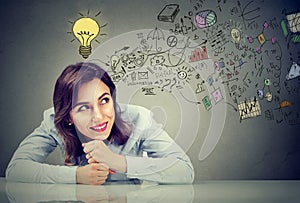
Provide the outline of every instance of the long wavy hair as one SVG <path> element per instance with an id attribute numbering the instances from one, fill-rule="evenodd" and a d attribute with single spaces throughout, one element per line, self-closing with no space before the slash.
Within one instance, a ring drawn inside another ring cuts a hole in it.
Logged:
<path id="1" fill-rule="evenodd" d="M 121 118 L 121 111 L 116 102 L 116 88 L 108 73 L 95 63 L 82 62 L 76 64 L 67 66 L 58 78 L 56 82 L 53 96 L 54 112 L 55 110 L 54 123 L 56 128 L 64 143 L 65 151 L 65 165 L 73 165 L 77 164 L 77 157 L 81 156 L 84 152 L 78 136 L 78 133 L 75 126 L 69 124 L 71 120 L 70 115 L 70 111 L 72 110 L 73 102 L 77 100 L 78 90 L 82 85 L 96 78 L 98 78 L 108 86 L 113 100 L 115 112 L 115 120 L 110 134 L 107 139 L 114 142 L 119 145 L 123 145 L 128 139 L 131 132 L 131 125 Z"/>

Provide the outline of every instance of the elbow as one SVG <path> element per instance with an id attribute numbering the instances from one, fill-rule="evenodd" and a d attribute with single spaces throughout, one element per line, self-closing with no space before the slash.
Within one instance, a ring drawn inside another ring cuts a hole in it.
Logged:
<path id="1" fill-rule="evenodd" d="M 185 165 L 187 164 L 181 164 L 180 167 L 175 167 L 174 169 L 176 170 L 167 171 L 168 175 L 163 176 L 166 178 L 162 178 L 163 182 L 162 180 L 161 184 L 192 184 L 194 181 L 194 169 L 192 165 L 191 164 Z"/>
<path id="2" fill-rule="evenodd" d="M 188 184 L 192 184 L 194 181 L 194 169 L 192 173 L 189 177 L 188 179 L 187 177 L 186 183 Z"/>
<path id="3" fill-rule="evenodd" d="M 28 171 L 25 166 L 24 168 L 24 164 L 23 162 L 18 160 L 14 160 L 14 161 L 9 163 L 8 167 L 6 168 L 5 175 L 6 180 L 12 182 L 33 182 L 31 181 L 30 180 L 30 175 L 26 172 Z"/>
<path id="4" fill-rule="evenodd" d="M 187 172 L 187 174 L 184 179 L 183 178 L 182 184 L 192 184 L 194 181 L 194 170 Z"/>
<path id="5" fill-rule="evenodd" d="M 170 176 L 169 178 L 167 177 L 162 178 L 161 181 L 158 181 L 158 184 L 192 184 L 194 180 L 194 176 L 191 174 L 185 176 L 181 174 L 180 177 L 178 175 L 174 176 Z"/>
<path id="6" fill-rule="evenodd" d="M 181 164 L 179 164 L 179 173 L 177 173 L 177 176 L 181 178 L 179 183 L 184 184 L 192 184 L 194 181 L 195 174 L 193 165 L 192 164 L 190 161 L 180 161 Z"/>
<path id="7" fill-rule="evenodd" d="M 195 181 L 194 180 L 195 175 L 193 166 L 191 162 L 188 162 L 188 164 L 183 164 L 181 173 L 180 173 L 182 177 L 182 179 L 181 183 L 184 184 L 191 184 Z"/>
<path id="8" fill-rule="evenodd" d="M 192 184 L 194 182 L 195 174 L 194 169 L 191 163 L 190 164 L 190 165 L 187 170 L 189 171 L 188 174 L 189 174 L 187 179 L 187 183 L 190 184 Z"/>
<path id="9" fill-rule="evenodd" d="M 16 181 L 16 180 L 18 176 L 16 175 L 15 168 L 15 164 L 9 163 L 9 164 L 6 169 L 5 173 L 5 177 L 7 181 Z"/>
<path id="10" fill-rule="evenodd" d="M 179 176 L 180 177 L 177 182 L 174 183 L 178 184 L 192 184 L 194 181 L 194 170 L 189 168 L 185 168 Z"/>

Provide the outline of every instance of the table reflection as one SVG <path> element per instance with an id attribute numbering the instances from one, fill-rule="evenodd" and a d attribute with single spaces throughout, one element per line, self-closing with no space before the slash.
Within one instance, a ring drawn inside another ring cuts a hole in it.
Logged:
<path id="1" fill-rule="evenodd" d="M 143 202 L 179 202 L 183 203 L 188 202 L 193 202 L 194 196 L 194 190 L 192 185 L 170 185 L 142 184 L 138 185 L 130 184 L 118 184 L 94 186 L 89 185 L 55 184 L 42 184 L 24 183 L 6 182 L 6 194 L 9 201 L 14 202 L 30 203 L 37 202 L 116 202 L 120 203 Z"/>

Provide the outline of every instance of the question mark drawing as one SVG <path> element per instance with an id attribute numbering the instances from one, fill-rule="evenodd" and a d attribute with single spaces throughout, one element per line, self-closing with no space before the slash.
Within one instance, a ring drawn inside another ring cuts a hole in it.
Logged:
<path id="1" fill-rule="evenodd" d="M 164 89 L 167 86 L 171 84 L 171 79 L 165 79 L 165 80 L 167 83 L 164 86 L 163 85 L 161 91 L 164 91 Z M 168 81 L 168 82 L 167 81 Z"/>
<path id="2" fill-rule="evenodd" d="M 170 92 L 172 92 L 173 85 L 174 86 L 177 82 L 177 81 L 175 77 L 173 79 L 174 83 L 170 86 Z"/>

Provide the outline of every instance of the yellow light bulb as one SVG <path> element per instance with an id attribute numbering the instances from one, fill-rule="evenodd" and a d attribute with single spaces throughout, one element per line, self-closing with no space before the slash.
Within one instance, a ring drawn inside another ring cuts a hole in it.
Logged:
<path id="1" fill-rule="evenodd" d="M 81 45 L 80 44 L 79 50 L 79 54 L 83 56 L 82 57 L 86 59 L 91 53 L 92 48 L 91 47 L 91 42 L 98 34 L 100 30 L 98 23 L 94 20 L 90 18 L 86 17 L 84 17 L 79 19 L 74 23 L 73 28 L 73 32 L 74 36 L 78 39 Z"/>

